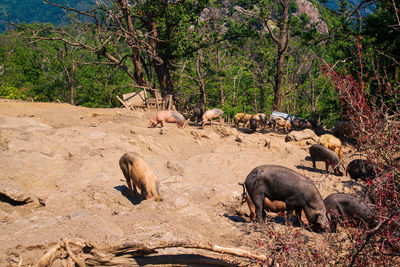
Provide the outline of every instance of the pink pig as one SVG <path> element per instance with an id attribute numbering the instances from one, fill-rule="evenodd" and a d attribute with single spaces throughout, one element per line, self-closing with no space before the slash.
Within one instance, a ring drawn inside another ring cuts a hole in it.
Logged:
<path id="1" fill-rule="evenodd" d="M 161 127 L 163 127 L 165 122 L 172 123 L 177 123 L 178 127 L 179 128 L 183 126 L 185 121 L 185 119 L 183 115 L 177 111 L 170 111 L 166 110 L 168 111 L 158 111 L 153 117 L 150 122 L 150 127 L 155 127 L 160 123 L 161 123 Z"/>
<path id="2" fill-rule="evenodd" d="M 203 114 L 202 119 L 202 126 L 203 128 L 209 119 L 210 121 L 210 126 L 212 122 L 212 119 L 217 118 L 219 118 L 220 123 L 221 127 L 223 123 L 223 116 L 224 112 L 221 109 L 215 108 L 214 109 L 208 110 Z"/>

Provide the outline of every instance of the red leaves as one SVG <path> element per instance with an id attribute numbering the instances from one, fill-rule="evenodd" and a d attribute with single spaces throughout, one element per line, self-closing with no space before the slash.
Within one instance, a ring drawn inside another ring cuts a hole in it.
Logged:
<path id="1" fill-rule="evenodd" d="M 357 57 L 359 66 L 358 77 L 354 78 L 346 69 L 342 73 L 338 73 L 332 66 L 326 63 L 320 68 L 324 75 L 330 79 L 334 85 L 341 102 L 342 111 L 354 130 L 354 137 L 357 141 L 360 149 L 369 162 L 373 164 L 377 177 L 373 179 L 367 179 L 368 190 L 370 191 L 369 196 L 376 206 L 377 220 L 383 222 L 388 218 L 392 219 L 371 237 L 367 228 L 354 235 L 354 249 L 351 253 L 358 252 L 348 256 L 358 264 L 383 263 L 390 253 L 399 253 L 400 249 L 400 213 L 400 190 L 399 181 L 400 173 L 398 160 L 400 147 L 400 104 L 393 101 L 386 103 L 385 99 L 394 100 L 399 98 L 399 86 L 392 86 L 386 73 L 379 74 L 376 67 L 373 79 L 369 77 L 364 70 L 362 47 L 360 34 L 356 43 L 358 54 L 353 56 Z M 368 96 L 365 88 L 376 82 L 378 91 L 376 95 Z M 380 252 L 375 252 L 377 247 L 382 248 Z"/>

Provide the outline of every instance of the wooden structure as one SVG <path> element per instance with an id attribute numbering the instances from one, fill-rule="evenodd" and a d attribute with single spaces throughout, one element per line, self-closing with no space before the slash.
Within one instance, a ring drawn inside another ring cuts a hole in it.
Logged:
<path id="1" fill-rule="evenodd" d="M 157 109 L 155 110 L 165 109 L 165 105 L 163 100 L 158 90 L 152 89 L 152 88 L 133 85 L 134 87 L 138 87 L 142 88 L 142 89 L 136 92 L 132 92 L 124 94 L 123 95 L 122 100 L 118 95 L 117 97 L 120 102 L 128 109 Z M 148 97 L 147 90 L 152 90 L 154 93 L 155 97 Z"/>

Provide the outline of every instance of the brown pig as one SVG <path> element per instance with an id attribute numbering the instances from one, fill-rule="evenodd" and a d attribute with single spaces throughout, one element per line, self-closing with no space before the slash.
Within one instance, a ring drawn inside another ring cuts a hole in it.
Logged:
<path id="1" fill-rule="evenodd" d="M 263 113 L 256 113 L 258 114 L 254 114 L 251 118 L 252 118 L 259 124 L 263 124 L 264 128 L 267 126 L 267 116 Z"/>
<path id="2" fill-rule="evenodd" d="M 179 128 L 183 126 L 185 122 L 185 119 L 183 115 L 177 111 L 171 111 L 165 110 L 167 111 L 158 111 L 153 117 L 150 122 L 150 127 L 155 127 L 160 123 L 161 123 L 161 127 L 163 127 L 165 122 L 172 123 L 177 123 L 178 127 Z"/>
<path id="3" fill-rule="evenodd" d="M 234 119 L 235 127 L 238 127 L 239 125 L 239 123 L 243 123 L 247 124 L 247 123 L 252 116 L 251 114 L 243 113 L 237 113 L 236 115 L 235 113 Z"/>
<path id="4" fill-rule="evenodd" d="M 159 184 L 157 176 L 154 173 L 149 165 L 135 152 L 127 152 L 120 158 L 119 163 L 121 169 L 126 179 L 130 192 L 132 196 L 137 197 L 138 193 L 137 188 L 140 188 L 142 197 L 145 199 L 150 199 L 154 198 L 158 202 L 162 200 L 158 191 L 158 184 Z"/>
<path id="5" fill-rule="evenodd" d="M 324 134 L 326 135 L 322 135 L 319 140 L 319 143 L 325 147 L 335 152 L 339 157 L 341 160 L 343 157 L 343 150 L 341 140 L 330 134 Z"/>
<path id="6" fill-rule="evenodd" d="M 289 132 L 291 129 L 291 123 L 283 118 L 284 117 L 275 117 L 271 119 L 272 127 L 273 127 L 273 131 L 276 131 L 277 127 L 282 127 L 285 132 Z"/>
<path id="7" fill-rule="evenodd" d="M 217 118 L 219 118 L 220 123 L 221 127 L 223 123 L 223 116 L 224 112 L 221 109 L 215 108 L 214 109 L 208 110 L 203 114 L 202 119 L 202 126 L 203 128 L 209 119 L 210 121 L 210 126 L 212 122 L 212 119 Z"/>

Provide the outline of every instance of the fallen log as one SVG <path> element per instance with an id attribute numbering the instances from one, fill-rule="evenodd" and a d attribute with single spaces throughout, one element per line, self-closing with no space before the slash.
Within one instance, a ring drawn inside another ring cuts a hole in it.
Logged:
<path id="1" fill-rule="evenodd" d="M 233 266 L 248 265 L 249 260 L 266 263 L 270 260 L 264 255 L 258 254 L 254 252 L 238 248 L 230 248 L 212 244 L 208 242 L 178 241 L 165 241 L 154 243 L 129 242 L 118 244 L 101 244 L 86 242 L 85 244 L 77 242 L 65 241 L 63 240 L 43 255 L 35 265 L 36 267 L 45 266 L 51 266 L 53 262 L 57 259 L 65 261 L 73 261 L 76 265 L 81 267 L 88 266 L 116 266 L 120 265 L 141 266 L 148 264 L 166 266 L 175 266 L 178 264 L 185 266 L 188 264 L 199 264 L 223 266 Z M 213 251 L 213 255 L 201 255 L 205 252 L 192 251 L 169 254 L 158 254 L 161 249 L 177 248 Z M 219 258 L 214 253 L 220 254 Z M 244 258 L 248 262 L 243 262 Z"/>

